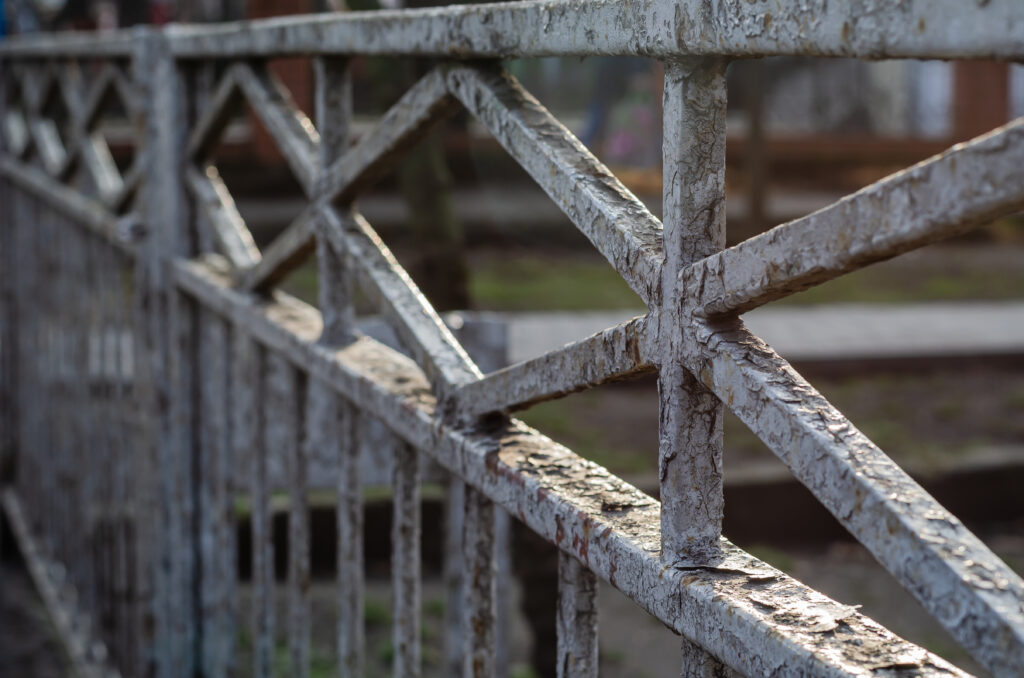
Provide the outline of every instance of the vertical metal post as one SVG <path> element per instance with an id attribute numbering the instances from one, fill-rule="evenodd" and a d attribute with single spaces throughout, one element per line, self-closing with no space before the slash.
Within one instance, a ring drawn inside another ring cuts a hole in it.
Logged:
<path id="1" fill-rule="evenodd" d="M 445 496 L 445 526 L 444 577 L 446 592 L 445 621 L 445 675 L 458 676 L 463 672 L 463 621 L 464 595 L 462 583 L 464 567 L 462 547 L 463 524 L 465 512 L 465 493 L 466 485 L 462 479 L 453 473 L 447 476 Z"/>
<path id="2" fill-rule="evenodd" d="M 364 579 L 363 562 L 363 515 L 360 461 L 361 424 L 356 420 L 357 409 L 310 379 L 310 385 L 325 401 L 329 434 L 325 442 L 332 446 L 338 465 L 337 541 L 338 545 L 338 618 L 337 641 L 339 671 L 341 678 L 354 678 L 363 674 L 364 653 L 363 598 Z M 325 177 L 327 168 L 345 153 L 349 146 L 352 103 L 351 79 L 346 58 L 320 57 L 314 60 L 315 92 L 315 118 L 320 136 L 320 178 Z M 318 233 L 316 250 L 319 281 L 319 306 L 323 321 L 321 343 L 334 346 L 344 344 L 351 336 L 355 321 L 352 303 L 352 275 L 344 260 L 332 250 L 326 237 Z M 326 190 L 326 185 L 319 185 L 318 194 Z"/>
<path id="3" fill-rule="evenodd" d="M 490 678 L 495 673 L 496 577 L 495 508 L 491 500 L 467 485 L 464 489 L 465 511 L 463 521 L 463 591 L 463 637 L 465 641 L 463 671 L 464 678 Z"/>
<path id="4" fill-rule="evenodd" d="M 202 676 L 226 676 L 232 664 L 235 631 L 234 598 L 235 576 L 234 569 L 236 541 L 234 537 L 233 505 L 231 493 L 233 470 L 230 460 L 229 406 L 230 402 L 230 366 L 235 355 L 229 350 L 228 327 L 218 315 L 204 311 L 200 315 L 200 332 L 199 369 L 202 376 L 200 387 L 200 439 L 199 502 L 200 590 L 199 611 L 203 620 L 199 651 Z"/>
<path id="5" fill-rule="evenodd" d="M 167 36 L 159 30 L 136 28 L 133 61 L 135 83 L 145 95 L 146 127 L 146 181 L 142 193 L 144 221 L 149 234 L 144 248 L 136 310 L 140 315 L 140 336 L 147 365 L 145 374 L 154 458 L 149 486 L 140 490 L 140 497 L 152 497 L 138 521 L 148 528 L 135 534 L 158 533 L 140 546 L 139 583 L 152 576 L 154 591 L 150 624 L 142 620 L 141 629 L 153 628 L 150 640 L 154 671 L 140 669 L 163 678 L 190 675 L 195 669 L 196 638 L 193 583 L 195 560 L 191 538 L 192 516 L 193 392 L 191 368 L 195 368 L 193 306 L 176 291 L 169 271 L 173 259 L 190 253 L 187 203 L 181 173 L 188 118 L 187 94 L 184 79 L 171 53 Z"/>
<path id="6" fill-rule="evenodd" d="M 558 570 L 557 641 L 557 664 L 556 669 L 558 678 L 596 678 L 598 674 L 598 637 L 597 582 L 595 575 L 572 556 L 560 551 Z"/>
<path id="7" fill-rule="evenodd" d="M 281 417 L 288 430 L 288 443 L 284 449 L 289 488 L 288 583 L 288 641 L 292 675 L 296 678 L 308 678 L 310 669 L 311 619 L 309 595 L 310 573 L 310 540 L 308 494 L 308 478 L 307 409 L 310 385 L 307 376 L 289 365 L 290 376 L 288 394 Z"/>
<path id="8" fill-rule="evenodd" d="M 356 407 L 346 402 L 339 402 L 332 397 L 335 449 L 338 466 L 338 506 L 337 510 L 338 546 L 338 660 L 340 678 L 358 678 L 363 675 L 364 647 L 363 593 L 364 589 L 363 548 L 363 515 L 360 443 L 362 438 Z"/>
<path id="9" fill-rule="evenodd" d="M 393 441 L 394 454 L 393 481 L 392 572 L 394 603 L 394 648 L 395 652 L 394 675 L 398 678 L 417 678 L 420 674 L 421 649 L 419 632 L 421 603 L 420 522 L 421 513 L 420 490 L 420 461 L 417 451 L 396 437 Z"/>
<path id="10" fill-rule="evenodd" d="M 709 654 L 702 648 L 685 638 L 681 638 L 681 678 L 734 678 L 737 674 Z"/>
<path id="11" fill-rule="evenodd" d="M 665 261 L 662 282 L 663 295 L 659 338 L 663 359 L 659 376 L 660 418 L 660 473 L 662 557 L 666 563 L 708 563 L 718 555 L 723 512 L 722 481 L 723 412 L 721 403 L 684 368 L 684 354 L 682 304 L 686 291 L 678 288 L 678 274 L 684 266 L 722 249 L 725 243 L 725 165 L 726 61 L 718 59 L 692 58 L 666 61 L 664 94 L 663 207 Z"/>
<path id="12" fill-rule="evenodd" d="M 327 168 L 345 153 L 349 146 L 352 109 L 352 83 L 346 58 L 321 57 L 314 60 L 315 90 L 315 115 L 320 137 L 320 177 L 325 179 Z M 338 346 L 348 340 L 355 322 L 352 301 L 353 286 L 352 275 L 341 258 L 331 248 L 326 237 L 319 235 L 317 239 L 317 258 L 319 281 L 319 305 L 323 320 L 321 343 Z M 318 194 L 327 191 L 326 184 L 317 187 Z"/>

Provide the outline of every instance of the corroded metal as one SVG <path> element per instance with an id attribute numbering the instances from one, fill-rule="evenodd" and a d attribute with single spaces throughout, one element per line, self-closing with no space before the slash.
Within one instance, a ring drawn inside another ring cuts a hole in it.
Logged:
<path id="1" fill-rule="evenodd" d="M 571 555 L 561 552 L 559 558 L 557 625 L 557 678 L 596 678 L 598 674 L 598 628 L 597 583 L 595 575 Z"/>
<path id="2" fill-rule="evenodd" d="M 709 54 L 740 56 L 783 55 L 845 56 L 867 58 L 1021 58 L 1023 49 L 1021 9 L 1015 0 L 987 0 L 966 5 L 959 0 L 887 0 L 834 3 L 818 0 L 780 4 L 771 0 L 657 0 L 639 5 L 608 0 L 555 0 L 543 2 L 515 2 L 491 6 L 461 6 L 401 12 L 361 12 L 311 17 L 290 17 L 236 24 L 177 27 L 171 32 L 178 55 L 186 58 L 302 54 L 325 52 L 460 57 L 493 57 L 610 54 L 661 57 Z"/>
<path id="3" fill-rule="evenodd" d="M 201 209 L 209 224 L 221 251 L 237 268 L 245 268 L 260 262 L 260 254 L 247 227 L 238 212 L 234 202 L 216 169 L 212 164 L 208 164 L 202 170 L 191 167 L 186 170 L 185 178 L 197 205 Z"/>
<path id="4" fill-rule="evenodd" d="M 947 630 L 995 673 L 1008 675 L 1024 664 L 1024 582 L 961 523 L 939 504 L 760 340 L 750 334 L 737 319 L 709 325 L 697 322 L 687 330 L 692 343 L 702 349 L 690 354 L 686 365 L 746 423 L 860 542 L 896 577 Z"/>
<path id="5" fill-rule="evenodd" d="M 622 324 L 536 358 L 501 369 L 460 387 L 455 393 L 459 411 L 466 415 L 478 415 L 487 413 L 521 409 L 537 403 L 610 382 L 632 378 L 654 371 L 654 345 L 651 337 L 649 317 L 645 316 Z"/>
<path id="6" fill-rule="evenodd" d="M 848 606 L 838 604 L 722 540 L 722 559 L 712 566 L 667 568 L 660 561 L 660 504 L 599 467 L 516 422 L 492 427 L 439 427 L 437 401 L 416 363 L 366 337 L 339 349 L 323 347 L 317 341 L 322 323 L 316 310 L 278 292 L 271 303 L 256 306 L 233 289 L 223 264 L 209 258 L 200 262 L 179 262 L 175 267 L 177 284 L 210 308 L 243 325 L 266 350 L 281 352 L 292 362 L 317 375 L 344 397 L 358 402 L 365 415 L 380 419 L 408 443 L 427 451 L 440 463 L 494 500 L 544 538 L 575 554 L 586 566 L 674 630 L 696 642 L 719 659 L 746 675 L 771 675 L 783 666 L 795 672 L 829 676 L 857 675 L 878 666 L 905 663 L 924 675 L 964 675 L 945 661 L 901 639 Z M 828 633 L 842 623 L 844 634 Z"/>
<path id="7" fill-rule="evenodd" d="M 879 181 L 838 202 L 812 214 L 780 226 L 694 264 L 682 273 L 687 290 L 698 290 L 697 312 L 708 315 L 745 311 L 867 265 L 967 231 L 979 225 L 1024 209 L 1024 119 L 1020 119 Z"/>
<path id="8" fill-rule="evenodd" d="M 133 639 L 108 636 L 128 675 L 230 674 L 235 634 L 232 492 L 247 489 L 253 527 L 255 676 L 272 672 L 275 638 L 271 492 L 290 492 L 288 646 L 294 675 L 309 672 L 307 483 L 311 459 L 330 458 L 338 489 L 338 660 L 341 676 L 363 674 L 361 446 L 371 443 L 367 422 L 381 420 L 394 441 L 396 672 L 415 676 L 419 662 L 419 479 L 430 458 L 450 474 L 448 505 L 449 672 L 489 676 L 497 667 L 495 504 L 562 549 L 562 582 L 558 609 L 561 675 L 592 675 L 596 669 L 595 576 L 609 582 L 682 637 L 683 675 L 963 675 L 950 665 L 750 556 L 721 537 L 721 414 L 729 406 L 980 663 L 1001 676 L 1024 666 L 1024 583 L 737 320 L 738 313 L 1024 207 L 1024 128 L 1020 120 L 873 185 L 827 208 L 724 251 L 725 62 L 728 57 L 791 54 L 831 56 L 1024 59 L 1024 9 L 1014 0 L 882 0 L 870 3 L 666 0 L 643 4 L 557 0 L 395 12 L 352 13 L 107 34 L 21 37 L 0 44 L 4 70 L 2 184 L 17 268 L 5 290 L 4 316 L 19 319 L 13 349 L 19 407 L 15 438 L 22 447 L 16 496 L 45 557 L 65 564 L 55 577 L 94 618 L 110 610 L 104 592 L 135 588 Z M 651 309 L 646 316 L 484 377 L 352 202 L 459 104 L 480 121 L 553 199 Z M 665 65 L 664 227 L 566 129 L 499 66 L 467 59 L 551 54 L 625 54 L 661 57 Z M 657 370 L 661 379 L 661 503 L 503 414 L 512 409 Z M 299 220 L 261 254 L 210 162 L 224 128 L 245 102 L 253 107 L 310 200 Z M 346 59 L 369 54 L 449 57 L 403 95 L 371 132 L 350 147 L 351 88 Z M 266 56 L 315 54 L 316 128 L 267 69 Z M 122 101 L 137 130 L 135 164 L 122 177 L 96 127 L 112 97 Z M 358 279 L 412 359 L 355 332 L 351 299 Z M 321 283 L 320 312 L 274 290 L 277 283 L 316 251 Z M 94 398 L 90 376 L 73 367 L 94 343 L 99 373 L 119 375 Z M 136 399 L 144 404 L 134 456 L 119 411 Z M 189 83 L 213 85 L 213 58 L 229 61 L 213 94 L 189 92 Z M 131 327 L 132 369 L 125 371 L 119 334 Z M 109 474 L 74 473 L 87 464 L 82 443 Z M 133 285 L 130 323 L 113 296 Z M 67 112 L 70 136 L 52 114 L 53 104 Z M 105 59 L 98 69 L 79 69 L 74 60 Z M 232 488 L 234 477 L 250 478 L 250 488 Z M 252 465 L 233 473 L 231 459 Z"/>
<path id="9" fill-rule="evenodd" d="M 661 225 L 640 201 L 631 194 L 575 137 L 509 75 L 499 70 L 460 67 L 451 69 L 448 75 L 448 85 L 452 92 L 491 132 L 503 146 L 529 173 L 603 255 L 646 304 L 654 305 L 659 297 L 661 256 Z"/>
<path id="10" fill-rule="evenodd" d="M 394 631 L 393 635 L 394 655 L 394 676 L 399 677 L 418 678 L 421 674 L 420 612 L 421 608 L 420 523 L 420 483 L 421 471 L 419 454 L 404 441 L 393 439 L 394 459 L 392 485 L 393 493 L 392 544 L 392 582 Z"/>
<path id="11" fill-rule="evenodd" d="M 660 274 L 664 300 L 658 318 L 658 341 L 661 354 L 658 385 L 659 397 L 659 483 L 662 506 L 662 557 L 666 564 L 705 564 L 717 558 L 724 507 L 722 466 L 724 410 L 717 398 L 698 382 L 682 360 L 687 348 L 678 301 L 687 291 L 680 287 L 679 270 L 686 264 L 708 256 L 725 246 L 725 167 L 726 61 L 716 58 L 666 60 L 664 86 L 664 144 L 663 161 L 664 263 Z"/>

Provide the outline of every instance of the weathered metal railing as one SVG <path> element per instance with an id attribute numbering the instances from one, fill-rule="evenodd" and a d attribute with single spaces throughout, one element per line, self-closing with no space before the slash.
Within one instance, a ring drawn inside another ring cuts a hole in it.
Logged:
<path id="1" fill-rule="evenodd" d="M 869 3 L 673 0 L 648 3 L 558 1 L 319 16 L 95 35 L 42 35 L 0 44 L 4 84 L 2 182 L 4 428 L 16 450 L 16 479 L 4 495 L 5 508 L 81 670 L 160 676 L 227 675 L 236 665 L 237 593 L 233 542 L 234 498 L 247 494 L 253 507 L 253 675 L 271 673 L 274 627 L 270 493 L 280 486 L 290 493 L 288 631 L 292 673 L 308 676 L 310 635 L 307 504 L 309 459 L 326 455 L 337 464 L 339 665 L 342 675 L 360 675 L 363 665 L 361 524 L 358 448 L 364 421 L 380 419 L 393 434 L 395 674 L 419 674 L 419 479 L 428 458 L 450 472 L 449 523 L 463 526 L 448 566 L 462 581 L 447 639 L 452 671 L 480 677 L 495 672 L 495 504 L 561 548 L 558 612 L 559 674 L 590 677 L 597 672 L 595 577 L 605 579 L 683 637 L 683 675 L 716 675 L 722 664 L 748 675 L 962 675 L 953 666 L 743 552 L 722 537 L 722 408 L 729 407 L 972 655 L 996 675 L 1020 675 L 1024 666 L 1024 583 L 737 319 L 743 311 L 1024 207 L 1024 121 L 1017 121 L 858 192 L 825 209 L 724 250 L 725 69 L 730 58 L 785 54 L 877 58 L 1024 58 L 1024 6 L 1016 0 L 885 0 Z M 575 223 L 649 307 L 648 315 L 530 361 L 482 375 L 352 203 L 437 121 L 462 106 L 481 121 Z M 664 220 L 660 222 L 499 65 L 500 58 L 582 54 L 647 55 L 664 61 Z M 658 372 L 661 397 L 660 503 L 506 415 L 513 409 L 653 370 Z M 267 248 L 259 252 L 212 163 L 212 148 L 240 102 L 247 101 L 276 142 L 309 199 L 308 209 Z M 362 137 L 351 139 L 347 56 L 372 54 L 439 58 L 440 62 Z M 309 55 L 315 63 L 316 126 L 299 111 L 266 66 L 266 58 Z M 136 162 L 122 177 L 96 127 L 111 96 L 119 98 L 136 126 Z M 356 281 L 372 293 L 411 359 L 353 331 L 352 290 Z M 284 274 L 315 253 L 321 284 L 320 312 L 273 289 Z M 251 483 L 238 487 L 233 469 L 244 462 Z"/>

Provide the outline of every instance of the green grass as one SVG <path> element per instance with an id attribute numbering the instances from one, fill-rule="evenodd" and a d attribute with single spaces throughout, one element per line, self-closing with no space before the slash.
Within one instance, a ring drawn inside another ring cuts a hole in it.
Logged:
<path id="1" fill-rule="evenodd" d="M 610 265 L 598 256 L 541 254 L 525 251 L 474 253 L 469 254 L 471 298 L 475 309 L 497 311 L 579 311 L 624 309 L 643 310 L 643 304 Z M 809 305 L 829 303 L 867 303 L 890 304 L 943 300 L 952 301 L 975 299 L 1008 300 L 1024 298 L 1024 267 L 986 266 L 967 263 L 963 265 L 920 265 L 897 260 L 863 269 L 772 303 L 786 305 Z M 317 304 L 317 272 L 311 262 L 295 271 L 282 282 L 281 289 L 313 305 Z M 356 304 L 361 312 L 373 312 L 369 300 L 357 294 Z"/>
<path id="2" fill-rule="evenodd" d="M 489 256 L 471 259 L 470 292 L 478 309 L 502 311 L 595 310 L 625 308 L 642 310 L 643 305 L 639 298 L 607 263 L 597 259 L 542 257 L 530 255 L 513 255 L 498 257 Z"/>

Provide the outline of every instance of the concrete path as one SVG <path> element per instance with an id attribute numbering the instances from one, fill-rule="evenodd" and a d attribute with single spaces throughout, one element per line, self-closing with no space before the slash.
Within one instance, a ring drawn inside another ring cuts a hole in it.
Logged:
<path id="1" fill-rule="evenodd" d="M 749 328 L 790 361 L 853 359 L 877 359 L 1024 354 L 1024 302 L 961 302 L 906 305 L 874 305 L 850 304 L 797 307 L 764 307 L 746 314 L 744 318 Z M 608 312 L 507 314 L 509 355 L 512 362 L 531 358 L 634 317 L 631 311 Z"/>

